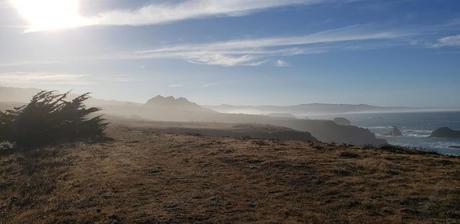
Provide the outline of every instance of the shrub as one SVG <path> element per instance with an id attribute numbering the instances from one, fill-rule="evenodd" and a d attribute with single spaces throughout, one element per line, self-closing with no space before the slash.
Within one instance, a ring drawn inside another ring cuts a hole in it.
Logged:
<path id="1" fill-rule="evenodd" d="M 94 107 L 86 108 L 84 103 L 89 97 L 88 93 L 84 94 L 69 101 L 65 100 L 69 93 L 61 94 L 57 94 L 52 91 L 42 91 L 35 95 L 29 104 L 10 110 L 4 112 L 0 112 L 0 142 L 5 141 L 14 143 L 19 147 L 28 149 L 53 144 L 71 142 L 75 141 L 99 139 L 104 137 L 104 130 L 107 125 L 101 115 L 97 116 L 91 115 L 101 109 Z"/>

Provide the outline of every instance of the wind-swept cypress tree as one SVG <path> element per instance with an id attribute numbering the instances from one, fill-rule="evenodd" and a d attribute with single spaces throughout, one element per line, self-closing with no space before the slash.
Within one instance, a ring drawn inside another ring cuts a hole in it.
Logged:
<path id="1" fill-rule="evenodd" d="M 41 91 L 33 97 L 30 103 L 24 106 L 2 112 L 0 112 L 0 141 L 8 141 L 14 143 L 19 147 L 28 149 L 52 144 L 95 139 L 104 137 L 104 131 L 107 124 L 101 116 L 91 116 L 96 112 L 101 110 L 95 107 L 86 108 L 84 103 L 89 97 L 88 93 L 82 95 L 70 101 L 65 100 L 69 93 L 62 94 L 58 94 L 53 91 Z"/>

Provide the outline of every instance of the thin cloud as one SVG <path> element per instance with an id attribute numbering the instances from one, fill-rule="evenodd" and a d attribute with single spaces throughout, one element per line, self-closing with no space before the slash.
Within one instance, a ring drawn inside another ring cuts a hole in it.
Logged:
<path id="1" fill-rule="evenodd" d="M 169 88 L 180 88 L 184 86 L 184 85 L 179 83 L 176 83 L 168 85 Z"/>
<path id="2" fill-rule="evenodd" d="M 271 57 L 282 57 L 299 55 L 323 53 L 337 47 L 336 44 L 341 43 L 367 41 L 390 40 L 399 38 L 410 35 L 406 33 L 393 31 L 373 31 L 368 29 L 369 26 L 359 25 L 324 31 L 302 36 L 275 37 L 236 40 L 221 42 L 194 44 L 189 44 L 165 47 L 156 49 L 133 52 L 119 57 L 129 59 L 145 59 L 154 58 L 181 59 L 193 63 L 212 65 L 231 66 L 255 66 L 263 64 Z"/>
<path id="3" fill-rule="evenodd" d="M 280 59 L 279 59 L 277 61 L 276 59 L 275 65 L 278 67 L 286 67 L 290 65 L 285 61 Z"/>
<path id="4" fill-rule="evenodd" d="M 89 75 L 77 74 L 70 74 L 50 73 L 30 72 L 32 73 L 26 72 L 13 72 L 11 73 L 0 73 L 0 79 L 3 84 L 13 85 L 36 84 L 42 84 L 65 85 L 86 85 L 89 83 L 83 80 Z"/>
<path id="5" fill-rule="evenodd" d="M 141 25 L 148 25 L 165 23 L 183 20 L 190 19 L 214 16 L 239 16 L 246 15 L 253 12 L 267 9 L 295 5 L 310 5 L 328 2 L 332 2 L 330 0 L 250 0 L 189 0 L 178 3 L 158 4 L 150 4 L 134 11 L 120 10 L 105 12 L 99 14 L 89 19 L 89 24 L 98 25 L 130 25 L 134 26 Z"/>
<path id="6" fill-rule="evenodd" d="M 205 83 L 201 85 L 201 87 L 206 88 L 207 88 L 220 85 L 220 83 L 218 82 L 211 82 L 209 83 Z"/>
<path id="7" fill-rule="evenodd" d="M 61 63 L 60 61 L 46 60 L 39 60 L 35 61 L 19 61 L 3 63 L 0 63 L 0 67 L 13 67 L 29 65 L 43 65 L 56 64 Z"/>
<path id="8" fill-rule="evenodd" d="M 0 73 L 0 84 L 5 85 L 59 85 L 93 85 L 99 83 L 103 81 L 120 82 L 132 82 L 136 80 L 127 76 L 121 75 L 100 75 L 78 74 L 62 73 L 40 72 L 6 72 L 4 73 Z"/>
<path id="9" fill-rule="evenodd" d="M 440 38 L 436 44 L 435 43 L 434 47 L 460 47 L 460 34 L 458 35 L 449 36 L 441 38 Z"/>
<path id="10" fill-rule="evenodd" d="M 152 3 L 134 10 L 122 9 L 107 11 L 103 11 L 91 16 L 85 16 L 76 11 L 69 15 L 68 21 L 60 21 L 59 18 L 48 18 L 49 20 L 38 22 L 34 20 L 29 21 L 31 27 L 26 31 L 31 32 L 42 31 L 52 29 L 62 29 L 101 25 L 125 25 L 132 26 L 153 25 L 174 22 L 183 20 L 222 16 L 244 16 L 256 12 L 274 8 L 301 5 L 312 5 L 326 3 L 339 2 L 343 3 L 343 1 L 331 0 L 186 0 L 184 1 L 172 1 L 160 3 Z M 9 0 L 10 4 L 14 6 L 19 10 L 29 4 L 35 3 L 36 0 Z M 66 0 L 75 5 L 77 10 L 82 0 Z"/>

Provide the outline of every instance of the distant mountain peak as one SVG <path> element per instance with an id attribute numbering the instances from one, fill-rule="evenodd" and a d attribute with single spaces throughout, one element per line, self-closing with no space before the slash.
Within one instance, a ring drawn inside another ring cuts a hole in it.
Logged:
<path id="1" fill-rule="evenodd" d="M 146 102 L 145 106 L 153 107 L 169 109 L 191 110 L 203 110 L 203 108 L 196 104 L 183 97 L 180 97 L 176 98 L 172 96 L 167 96 L 157 95 Z"/>

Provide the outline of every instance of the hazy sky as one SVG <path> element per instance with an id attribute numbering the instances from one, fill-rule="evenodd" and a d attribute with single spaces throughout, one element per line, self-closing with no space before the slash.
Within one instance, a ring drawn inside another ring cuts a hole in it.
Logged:
<path id="1" fill-rule="evenodd" d="M 454 0 L 158 0 L 0 0 L 0 85 L 93 92 L 94 97 L 142 102 L 157 94 L 183 96 L 201 104 L 293 104 L 319 102 L 324 103 L 363 103 L 381 105 L 460 107 L 460 1 Z"/>

